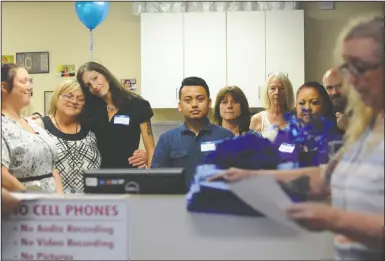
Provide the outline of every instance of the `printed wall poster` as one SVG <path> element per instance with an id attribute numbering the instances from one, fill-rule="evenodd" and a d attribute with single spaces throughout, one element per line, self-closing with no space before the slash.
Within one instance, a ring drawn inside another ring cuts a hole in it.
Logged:
<path id="1" fill-rule="evenodd" d="M 132 91 L 136 91 L 136 79 L 134 78 L 130 78 L 132 79 L 121 79 L 121 83 L 122 83 L 124 87 Z"/>
<path id="2" fill-rule="evenodd" d="M 25 67 L 29 74 L 42 74 L 49 73 L 50 69 L 49 58 L 49 52 L 23 52 L 19 53 L 16 53 L 16 64 Z"/>
<path id="3" fill-rule="evenodd" d="M 2 55 L 2 64 L 14 63 L 14 56 L 12 55 Z"/>
<path id="4" fill-rule="evenodd" d="M 74 77 L 75 75 L 75 64 L 62 64 L 64 65 L 59 65 L 57 71 L 59 73 L 60 77 Z"/>

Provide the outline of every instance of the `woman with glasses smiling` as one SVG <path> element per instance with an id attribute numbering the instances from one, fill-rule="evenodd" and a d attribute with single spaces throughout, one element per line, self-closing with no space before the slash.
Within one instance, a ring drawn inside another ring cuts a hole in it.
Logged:
<path id="1" fill-rule="evenodd" d="M 82 112 L 85 101 L 84 95 L 80 86 L 76 80 L 70 80 L 62 83 L 54 92 L 51 99 L 49 116 L 45 116 L 38 120 L 45 128 L 56 143 L 58 156 L 56 164 L 56 167 L 61 175 L 64 189 L 66 193 L 82 192 L 84 190 L 83 181 L 83 170 L 100 169 L 101 159 L 100 153 L 97 147 L 96 138 L 92 132 L 79 122 L 79 116 Z"/>

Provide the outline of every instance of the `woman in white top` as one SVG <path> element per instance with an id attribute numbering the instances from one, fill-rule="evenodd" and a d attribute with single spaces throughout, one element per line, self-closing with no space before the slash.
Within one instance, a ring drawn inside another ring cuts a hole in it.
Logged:
<path id="1" fill-rule="evenodd" d="M 2 153 L 1 157 L 2 165 L 2 186 L 10 191 L 21 190 L 25 188 L 32 187 L 45 191 L 62 193 L 63 189 L 59 173 L 53 168 L 57 157 L 55 144 L 42 127 L 21 116 L 21 110 L 30 103 L 32 88 L 30 84 L 28 72 L 23 68 L 14 64 L 6 64 L 2 65 L 1 80 L 2 124 L 1 128 L 2 136 Z"/>
<path id="2" fill-rule="evenodd" d="M 273 141 L 277 134 L 277 130 L 272 126 L 277 126 L 281 129 L 285 128 L 286 124 L 287 124 L 284 118 L 284 114 L 289 111 L 292 111 L 294 107 L 294 94 L 291 82 L 285 74 L 280 72 L 269 75 L 269 76 L 264 89 L 262 91 L 262 104 L 265 109 L 265 111 L 258 113 L 251 118 L 250 129 L 260 133 L 263 137 Z"/>

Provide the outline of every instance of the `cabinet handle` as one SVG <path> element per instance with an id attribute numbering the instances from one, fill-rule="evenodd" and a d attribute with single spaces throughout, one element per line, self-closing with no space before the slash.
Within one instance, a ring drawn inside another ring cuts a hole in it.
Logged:
<path id="1" fill-rule="evenodd" d="M 178 101 L 178 97 L 179 91 L 178 93 L 178 88 L 176 88 L 176 101 Z"/>
<path id="2" fill-rule="evenodd" d="M 261 86 L 258 86 L 258 99 L 260 100 L 261 99 L 260 94 L 261 90 Z"/>

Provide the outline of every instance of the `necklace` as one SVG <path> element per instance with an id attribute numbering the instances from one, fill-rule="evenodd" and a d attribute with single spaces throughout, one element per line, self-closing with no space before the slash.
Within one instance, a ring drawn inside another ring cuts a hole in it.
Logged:
<path id="1" fill-rule="evenodd" d="M 107 105 L 107 110 L 112 111 L 117 110 L 117 108 L 116 107 L 111 105 Z"/>
<path id="2" fill-rule="evenodd" d="M 56 124 L 60 131 L 64 133 L 61 129 L 57 121 L 55 115 L 54 118 Z M 77 122 L 76 129 L 75 130 L 75 134 L 79 133 L 78 132 L 78 128 L 79 122 Z"/>

